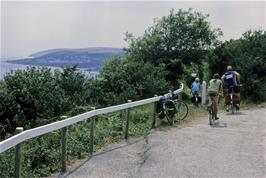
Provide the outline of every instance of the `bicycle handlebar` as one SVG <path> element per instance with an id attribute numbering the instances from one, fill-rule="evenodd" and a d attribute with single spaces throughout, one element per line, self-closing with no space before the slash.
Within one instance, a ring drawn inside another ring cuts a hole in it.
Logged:
<path id="1" fill-rule="evenodd" d="M 242 87 L 244 85 L 242 84 L 237 84 L 236 86 L 238 87 Z M 229 88 L 234 88 L 235 86 L 234 85 L 230 85 L 232 86 L 229 86 Z"/>
<path id="2" fill-rule="evenodd" d="M 178 90 L 172 91 L 170 89 L 169 93 L 163 95 L 160 99 L 161 100 L 167 100 L 173 97 L 174 96 L 175 96 L 182 92 L 184 87 L 183 83 L 181 83 L 181 86 Z"/>

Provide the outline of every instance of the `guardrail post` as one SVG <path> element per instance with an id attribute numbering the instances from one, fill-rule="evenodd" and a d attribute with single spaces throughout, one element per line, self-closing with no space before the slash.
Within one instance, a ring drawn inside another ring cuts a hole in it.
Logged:
<path id="1" fill-rule="evenodd" d="M 128 139 L 128 133 L 129 127 L 130 113 L 130 108 L 128 108 L 127 111 L 127 116 L 126 114 L 127 118 L 126 116 L 126 122 L 125 135 L 125 139 Z M 128 103 L 132 102 L 132 100 L 128 100 Z"/>
<path id="2" fill-rule="evenodd" d="M 155 128 L 156 122 L 156 112 L 157 102 L 154 102 L 153 107 L 154 105 L 153 112 L 153 117 L 152 124 L 152 128 Z M 154 95 L 154 97 L 157 97 L 157 95 Z"/>
<path id="3" fill-rule="evenodd" d="M 14 177 L 17 178 L 21 177 L 21 163 L 22 161 L 21 148 L 22 150 L 21 145 L 22 143 L 21 143 L 16 146 L 15 157 L 15 172 Z M 23 130 L 23 127 L 18 127 L 17 126 L 16 131 L 17 134 L 23 132 L 24 128 Z"/>
<path id="4" fill-rule="evenodd" d="M 94 139 L 94 131 L 95 121 L 95 117 L 92 117 L 91 119 L 91 123 L 90 138 L 90 144 L 89 151 L 91 157 L 93 154 Z M 95 107 L 91 107 L 93 111 L 94 110 L 97 109 Z"/>
<path id="5" fill-rule="evenodd" d="M 207 94 L 206 87 L 206 81 L 203 81 L 202 84 L 202 104 L 205 104 L 206 102 L 207 95 L 206 92 Z"/>
<path id="6" fill-rule="evenodd" d="M 66 160 L 67 155 L 66 152 L 67 148 L 66 147 L 67 137 L 66 139 L 67 133 L 67 127 L 63 127 L 65 128 L 62 128 L 61 133 L 61 173 L 65 173 L 67 169 Z M 62 120 L 67 118 L 67 116 L 61 116 L 61 118 Z"/>

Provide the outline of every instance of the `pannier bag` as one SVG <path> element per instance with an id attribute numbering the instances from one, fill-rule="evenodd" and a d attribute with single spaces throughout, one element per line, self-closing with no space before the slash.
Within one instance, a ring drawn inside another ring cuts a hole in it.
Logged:
<path id="1" fill-rule="evenodd" d="M 194 103 L 195 103 L 195 96 L 191 97 L 191 102 Z M 198 103 L 201 103 L 201 96 L 198 96 Z"/>
<path id="2" fill-rule="evenodd" d="M 162 119 L 165 117 L 165 113 L 163 111 L 163 103 L 161 101 L 157 101 L 156 104 L 156 111 L 158 115 L 159 118 Z"/>
<path id="3" fill-rule="evenodd" d="M 165 109 L 168 111 L 169 115 L 169 116 L 173 117 L 176 112 L 176 108 L 174 102 L 171 100 L 167 101 L 165 103 Z M 163 103 L 162 101 L 158 101 L 156 104 L 156 111 L 160 119 L 163 119 L 165 116 L 165 112 L 163 110 Z"/>
<path id="4" fill-rule="evenodd" d="M 232 99 L 233 97 L 233 104 L 240 104 L 240 98 L 236 95 L 234 93 Z M 225 104 L 227 105 L 231 104 L 230 94 L 229 96 L 228 94 L 225 98 Z"/>
<path id="5" fill-rule="evenodd" d="M 166 109 L 171 117 L 173 117 L 175 115 L 176 111 L 175 103 L 171 100 L 170 100 L 166 102 L 165 105 Z"/>

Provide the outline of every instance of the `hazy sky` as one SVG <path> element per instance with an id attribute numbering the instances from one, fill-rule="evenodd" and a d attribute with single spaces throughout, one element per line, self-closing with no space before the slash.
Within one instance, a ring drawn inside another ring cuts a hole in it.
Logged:
<path id="1" fill-rule="evenodd" d="M 250 29 L 265 29 L 265 1 L 181 1 L 167 1 L 169 2 L 159 1 L 154 2 L 148 1 L 115 2 L 109 1 L 96 2 L 88 1 L 61 1 L 57 2 L 49 1 L 17 1 L 12 2 L 8 1 L 1 1 L 1 58 L 12 57 L 25 57 L 35 52 L 47 49 L 56 48 L 74 48 L 97 47 L 123 47 L 127 44 L 124 42 L 125 32 L 129 32 L 136 36 L 142 35 L 145 29 L 153 24 L 153 19 L 164 15 L 168 15 L 171 8 L 178 10 L 180 8 L 185 9 L 192 8 L 197 11 L 210 14 L 209 20 L 214 28 L 221 28 L 224 33 L 222 40 L 234 39 L 238 38 L 246 31 Z"/>

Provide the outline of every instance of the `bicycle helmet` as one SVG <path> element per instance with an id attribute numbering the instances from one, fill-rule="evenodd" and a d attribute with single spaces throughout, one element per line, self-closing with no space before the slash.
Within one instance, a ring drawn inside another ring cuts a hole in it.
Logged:
<path id="1" fill-rule="evenodd" d="M 212 76 L 214 77 L 212 78 L 219 79 L 219 77 L 220 77 L 218 73 L 216 73 Z"/>
<path id="2" fill-rule="evenodd" d="M 232 70 L 232 66 L 228 65 L 227 68 L 227 70 Z"/>
<path id="3" fill-rule="evenodd" d="M 192 77 L 196 77 L 198 75 L 196 73 L 192 73 L 191 76 Z"/>
<path id="4" fill-rule="evenodd" d="M 198 82 L 199 80 L 199 78 L 197 78 L 194 80 Z"/>

